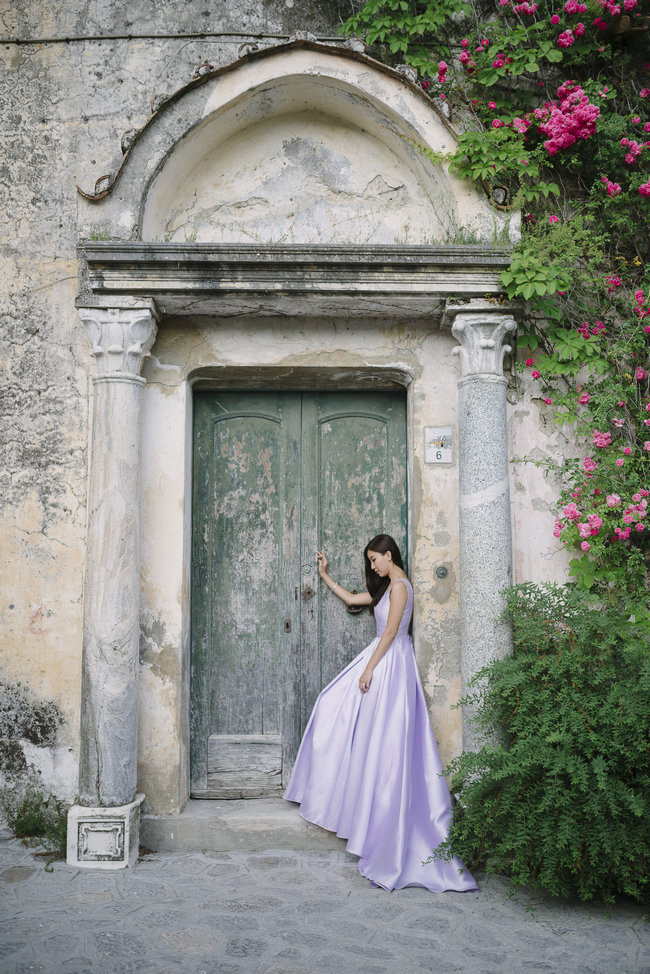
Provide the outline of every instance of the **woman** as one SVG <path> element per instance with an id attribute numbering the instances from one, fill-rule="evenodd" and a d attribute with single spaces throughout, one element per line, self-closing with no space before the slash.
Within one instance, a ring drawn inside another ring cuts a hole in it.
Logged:
<path id="1" fill-rule="evenodd" d="M 474 879 L 458 859 L 422 864 L 448 833 L 451 820 L 450 798 L 429 719 L 409 633 L 414 596 L 396 542 L 385 533 L 372 539 L 364 551 L 367 593 L 353 594 L 335 583 L 328 573 L 328 559 L 322 551 L 317 552 L 319 574 L 323 582 L 347 605 L 368 606 L 377 619 L 377 637 L 320 694 L 305 732 L 285 798 L 301 804 L 300 814 L 306 819 L 347 839 L 347 850 L 360 857 L 359 873 L 386 890 L 418 885 L 433 891 L 477 889 Z"/>

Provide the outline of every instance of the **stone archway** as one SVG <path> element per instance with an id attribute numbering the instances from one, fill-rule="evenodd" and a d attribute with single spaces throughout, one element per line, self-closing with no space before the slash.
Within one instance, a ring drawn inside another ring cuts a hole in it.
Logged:
<path id="1" fill-rule="evenodd" d="M 493 621 L 499 609 L 499 590 L 510 581 L 510 543 L 503 341 L 516 324 L 506 309 L 480 299 L 499 292 L 498 273 L 508 262 L 507 252 L 490 246 L 498 220 L 483 198 L 428 162 L 408 139 L 438 149 L 452 137 L 423 94 L 399 75 L 363 57 L 320 45 L 299 42 L 247 57 L 170 100 L 156 124 L 139 137 L 127 161 L 93 219 L 96 235 L 109 241 L 84 244 L 86 290 L 78 298 L 79 313 L 87 326 L 98 368 L 95 385 L 83 658 L 81 795 L 83 804 L 71 810 L 68 860 L 80 865 L 116 868 L 133 863 L 141 796 L 137 796 L 137 653 L 140 634 L 139 591 L 141 369 L 162 317 L 281 315 L 283 319 L 328 314 L 348 319 L 406 314 L 453 333 L 461 354 L 459 446 L 463 676 L 466 681 L 485 661 L 508 650 L 508 633 Z M 281 190 L 286 142 L 309 218 L 294 221 L 294 242 L 277 242 L 272 228 L 289 217 L 293 200 Z M 348 240 L 312 241 L 333 225 L 332 211 L 319 210 L 314 177 L 336 196 L 337 225 L 347 218 Z M 263 127 L 262 149 L 277 148 L 271 175 L 249 162 L 232 174 L 238 154 L 254 153 L 256 121 Z M 389 238 L 420 214 L 418 246 Z M 361 169 L 339 179 L 345 147 L 354 141 Z M 378 196 L 387 195 L 368 241 L 359 240 Z M 459 229 L 471 229 L 484 243 L 460 246 L 448 242 Z M 332 149 L 333 121 L 339 117 L 338 144 Z M 252 200 L 252 209 L 241 219 L 235 211 Z M 88 220 L 94 203 L 82 204 Z"/>

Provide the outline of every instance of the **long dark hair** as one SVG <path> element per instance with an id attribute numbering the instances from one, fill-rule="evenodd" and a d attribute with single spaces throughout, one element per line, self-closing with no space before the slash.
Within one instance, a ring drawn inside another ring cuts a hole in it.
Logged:
<path id="1" fill-rule="evenodd" d="M 394 539 L 386 534 L 379 534 L 368 543 L 364 550 L 364 559 L 367 590 L 373 599 L 369 608 L 371 615 L 374 615 L 374 609 L 386 591 L 391 580 L 387 577 L 380 578 L 373 570 L 368 555 L 369 551 L 385 554 L 390 551 L 394 563 L 404 571 L 404 566 L 400 551 Z"/>

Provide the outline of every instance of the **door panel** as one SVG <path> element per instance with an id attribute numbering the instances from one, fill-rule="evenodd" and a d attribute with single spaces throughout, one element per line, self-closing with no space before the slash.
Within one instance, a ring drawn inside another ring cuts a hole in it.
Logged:
<path id="1" fill-rule="evenodd" d="M 208 780 L 208 738 L 247 735 L 275 738 L 293 723 L 297 729 L 296 692 L 298 615 L 293 590 L 298 557 L 296 485 L 298 481 L 298 414 L 295 394 L 200 394 L 196 396 L 194 475 L 191 718 L 191 761 L 192 793 L 198 796 L 214 792 Z M 281 779 L 270 779 L 259 794 L 280 794 Z M 215 741 L 210 746 L 214 776 Z M 290 621 L 291 632 L 284 633 L 284 620 Z"/>
<path id="2" fill-rule="evenodd" d="M 332 576 L 347 588 L 364 590 L 362 547 L 381 530 L 392 534 L 406 553 L 406 469 L 405 402 L 401 393 L 201 393 L 196 396 L 194 433 L 191 725 L 191 793 L 198 797 L 250 797 L 279 794 L 287 781 L 306 722 L 320 689 L 374 637 L 374 622 L 367 612 L 351 616 L 342 602 L 317 580 L 315 553 L 321 546 L 330 557 Z"/>
<path id="3" fill-rule="evenodd" d="M 269 734 L 264 736 L 244 735 L 211 735 L 208 739 L 207 790 L 223 798 L 243 798 L 280 794 L 282 789 L 282 736 Z"/>
<path id="4" fill-rule="evenodd" d="M 365 591 L 363 548 L 372 537 L 383 532 L 393 535 L 405 557 L 406 549 L 406 444 L 405 399 L 401 393 L 319 393 L 303 402 L 303 516 L 302 543 L 303 565 L 314 564 L 314 551 L 320 547 L 329 555 L 331 576 L 348 590 Z M 367 611 L 351 616 L 343 602 L 325 586 L 318 584 L 318 577 L 314 569 L 314 585 L 317 595 L 302 612 L 302 644 L 303 652 L 301 722 L 305 726 L 319 692 L 375 635 L 375 622 Z"/>

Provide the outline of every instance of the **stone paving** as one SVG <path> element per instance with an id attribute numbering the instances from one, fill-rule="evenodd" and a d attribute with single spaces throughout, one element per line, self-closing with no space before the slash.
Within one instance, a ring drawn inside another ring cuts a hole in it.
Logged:
<path id="1" fill-rule="evenodd" d="M 370 886 L 357 872 L 355 858 L 342 851 L 241 853 L 146 854 L 135 869 L 117 872 L 78 871 L 58 861 L 46 872 L 43 859 L 6 832 L 0 834 L 0 970 L 5 974 L 42 971 L 63 974 L 202 974 L 412 974 L 431 971 L 440 974 L 542 974 L 646 974 L 650 969 L 650 923 L 640 907 L 626 902 L 611 908 L 561 903 L 542 896 L 506 898 L 506 880 L 478 876 L 481 892 L 436 894 L 414 888 L 388 893 Z"/>

